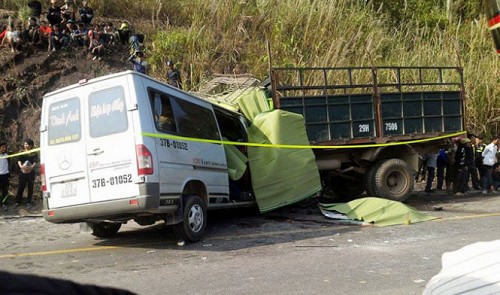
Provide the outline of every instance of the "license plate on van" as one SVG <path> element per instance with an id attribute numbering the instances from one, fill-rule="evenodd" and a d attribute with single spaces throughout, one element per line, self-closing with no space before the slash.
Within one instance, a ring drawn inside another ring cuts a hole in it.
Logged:
<path id="1" fill-rule="evenodd" d="M 77 196 L 77 183 L 76 181 L 72 181 L 70 182 L 65 183 L 62 185 L 61 196 L 63 198 Z"/>

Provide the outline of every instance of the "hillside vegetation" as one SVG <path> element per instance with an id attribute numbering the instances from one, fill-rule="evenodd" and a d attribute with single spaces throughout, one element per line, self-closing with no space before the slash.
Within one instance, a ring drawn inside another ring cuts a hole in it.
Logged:
<path id="1" fill-rule="evenodd" d="M 170 59 L 176 62 L 188 84 L 189 89 L 195 90 L 214 73 L 250 73 L 261 79 L 267 77 L 269 65 L 280 66 L 463 66 L 467 101 L 467 124 L 470 131 L 490 136 L 500 134 L 499 116 L 500 104 L 500 62 L 494 51 L 485 16 L 481 12 L 484 8 L 483 1 L 469 0 L 408 1 L 386 0 L 170 0 L 91 0 L 90 4 L 99 16 L 105 16 L 120 20 L 125 19 L 135 24 L 136 29 L 147 34 L 146 50 L 152 69 L 151 75 L 162 79 L 165 75 L 165 61 Z M 26 1 L 0 0 L 0 4 L 6 8 L 21 7 Z"/>

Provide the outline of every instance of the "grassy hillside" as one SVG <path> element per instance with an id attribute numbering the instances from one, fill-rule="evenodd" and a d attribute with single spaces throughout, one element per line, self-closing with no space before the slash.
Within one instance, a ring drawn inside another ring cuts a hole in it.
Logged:
<path id="1" fill-rule="evenodd" d="M 147 52 L 153 75 L 161 78 L 165 76 L 165 61 L 173 59 L 181 70 L 191 89 L 195 89 L 213 73 L 251 73 L 262 79 L 268 75 L 269 58 L 274 66 L 375 66 L 388 65 L 411 66 L 463 66 L 465 78 L 469 129 L 475 133 L 500 134 L 499 122 L 500 96 L 499 78 L 500 62 L 495 54 L 484 16 L 475 11 L 474 1 L 461 1 L 470 6 L 445 8 L 445 1 L 403 1 L 409 5 L 396 9 L 382 7 L 385 2 L 398 3 L 402 1 L 320 0 L 148 0 L 141 1 L 120 0 L 89 0 L 97 14 L 135 22 L 137 29 L 147 34 Z M 0 0 L 3 7 L 19 6 L 28 1 Z M 459 10 L 458 16 L 452 13 Z"/>

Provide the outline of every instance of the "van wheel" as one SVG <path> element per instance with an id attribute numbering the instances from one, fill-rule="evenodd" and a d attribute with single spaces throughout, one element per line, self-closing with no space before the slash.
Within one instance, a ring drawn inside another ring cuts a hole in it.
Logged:
<path id="1" fill-rule="evenodd" d="M 185 202 L 184 206 L 184 210 L 182 214 L 182 222 L 174 225 L 173 227 L 175 235 L 182 240 L 186 240 L 191 242 L 195 242 L 199 241 L 203 238 L 207 222 L 207 218 L 206 205 L 198 196 L 188 196 Z"/>
<path id="2" fill-rule="evenodd" d="M 376 166 L 377 168 L 374 174 L 373 182 L 373 186 L 376 196 L 388 199 L 402 202 L 409 198 L 414 186 L 414 179 L 410 169 L 406 162 L 400 159 L 389 159 L 383 161 Z"/>
<path id="3" fill-rule="evenodd" d="M 115 236 L 121 227 L 121 223 L 101 222 L 97 223 L 87 223 L 87 225 L 93 229 L 92 235 L 96 236 L 97 237 L 103 237 L 101 238 L 111 237 Z"/>

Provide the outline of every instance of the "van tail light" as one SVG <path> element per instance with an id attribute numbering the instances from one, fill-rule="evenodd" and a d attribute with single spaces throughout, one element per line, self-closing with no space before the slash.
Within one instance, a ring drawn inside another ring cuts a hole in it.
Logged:
<path id="1" fill-rule="evenodd" d="M 137 164 L 138 170 L 138 175 L 144 175 L 153 174 L 154 172 L 153 161 L 151 152 L 142 144 L 137 144 L 136 147 Z"/>
<path id="2" fill-rule="evenodd" d="M 41 164 L 40 166 L 40 170 L 41 186 L 42 192 L 46 192 L 47 190 L 46 179 L 45 168 L 45 164 Z"/>

